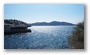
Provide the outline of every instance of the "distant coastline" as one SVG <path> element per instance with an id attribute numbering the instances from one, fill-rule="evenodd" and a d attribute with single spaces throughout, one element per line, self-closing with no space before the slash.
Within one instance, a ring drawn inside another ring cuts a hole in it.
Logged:
<path id="1" fill-rule="evenodd" d="M 30 24 L 32 26 L 73 26 L 77 25 L 72 23 L 66 22 L 61 22 L 57 21 L 53 21 L 51 22 L 47 23 L 49 22 L 38 22 Z"/>

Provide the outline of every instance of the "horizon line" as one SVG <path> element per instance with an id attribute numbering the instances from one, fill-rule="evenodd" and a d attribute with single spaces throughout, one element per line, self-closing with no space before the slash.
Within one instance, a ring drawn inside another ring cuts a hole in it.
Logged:
<path id="1" fill-rule="evenodd" d="M 55 20 L 51 21 L 41 21 L 31 22 L 27 22 L 22 20 L 16 19 L 6 19 L 9 20 L 17 20 L 22 21 L 28 23 L 32 23 L 30 24 L 34 23 L 38 23 L 43 22 L 49 23 L 54 21 L 59 22 L 65 22 L 74 24 L 78 24 L 79 23 L 74 23 L 66 21 L 59 21 Z"/>

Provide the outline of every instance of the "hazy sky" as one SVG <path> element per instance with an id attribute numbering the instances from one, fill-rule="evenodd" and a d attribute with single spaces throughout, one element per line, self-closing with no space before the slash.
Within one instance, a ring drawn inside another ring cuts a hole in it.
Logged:
<path id="1" fill-rule="evenodd" d="M 82 4 L 5 4 L 4 7 L 4 19 L 14 19 L 21 20 L 28 23 L 40 22 L 44 22 L 42 21 L 47 22 L 54 21 L 58 21 L 62 22 L 63 21 L 72 23 L 77 24 L 79 22 L 83 21 L 84 19 L 84 5 Z"/>

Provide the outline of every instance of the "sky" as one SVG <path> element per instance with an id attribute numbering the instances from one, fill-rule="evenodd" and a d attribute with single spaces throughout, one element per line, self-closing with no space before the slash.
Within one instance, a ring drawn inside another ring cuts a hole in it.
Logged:
<path id="1" fill-rule="evenodd" d="M 69 22 L 75 24 L 79 23 L 80 22 L 84 21 L 84 4 L 4 4 L 4 19 L 14 19 L 23 21 L 27 23 L 42 22 L 47 22 L 56 21 L 65 22 Z"/>

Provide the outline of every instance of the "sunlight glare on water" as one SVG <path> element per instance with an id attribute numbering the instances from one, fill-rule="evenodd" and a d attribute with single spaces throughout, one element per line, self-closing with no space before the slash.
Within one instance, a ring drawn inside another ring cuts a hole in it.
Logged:
<path id="1" fill-rule="evenodd" d="M 71 48 L 69 44 L 68 39 L 67 39 L 69 35 L 71 35 L 72 30 L 73 32 L 73 27 L 75 26 L 31 26 L 33 27 L 28 28 L 32 30 L 31 34 L 30 32 L 26 33 L 20 33 L 22 34 L 17 33 L 19 34 L 5 35 L 4 40 L 4 48 L 9 49 L 13 49 L 11 48 L 15 49 L 19 48 L 24 49 L 64 49 Z"/>

